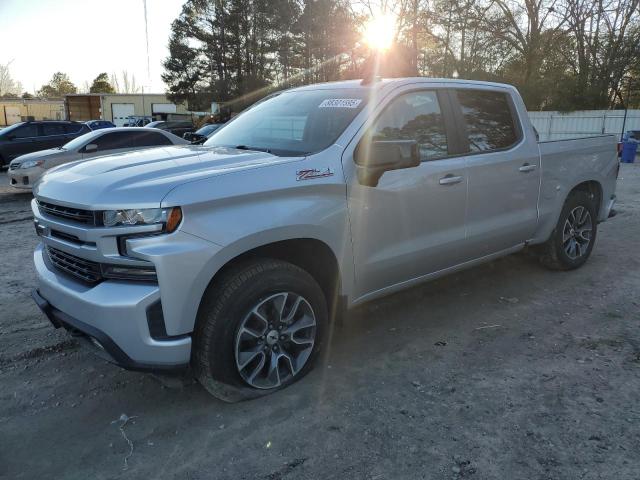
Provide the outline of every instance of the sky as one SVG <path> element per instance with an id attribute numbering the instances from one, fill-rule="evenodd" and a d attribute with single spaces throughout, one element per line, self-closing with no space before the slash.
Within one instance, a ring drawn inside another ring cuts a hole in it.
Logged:
<path id="1" fill-rule="evenodd" d="M 143 0 L 0 0 L 0 64 L 11 62 L 10 69 L 12 77 L 22 83 L 23 91 L 33 92 L 49 81 L 55 72 L 60 71 L 68 74 L 72 82 L 81 89 L 85 82 L 90 82 L 101 72 L 120 74 L 124 69 L 135 76 L 136 83 L 147 92 L 165 92 L 165 86 L 161 79 L 162 61 L 168 54 L 167 47 L 171 23 L 179 14 L 184 0 L 147 0 L 150 70 L 148 76 Z"/>

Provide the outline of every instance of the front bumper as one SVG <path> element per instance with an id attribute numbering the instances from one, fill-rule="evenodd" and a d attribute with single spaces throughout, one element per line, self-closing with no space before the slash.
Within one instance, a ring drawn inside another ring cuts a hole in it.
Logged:
<path id="1" fill-rule="evenodd" d="M 120 281 L 105 281 L 93 286 L 84 285 L 49 266 L 41 243 L 34 253 L 34 260 L 37 277 L 37 290 L 33 295 L 38 305 L 56 327 L 64 327 L 90 340 L 101 356 L 125 368 L 135 370 L 168 370 L 185 368 L 189 363 L 191 351 L 191 335 L 181 335 L 159 340 L 151 336 L 147 313 L 160 299 L 159 287 L 155 284 L 139 283 Z"/>
<path id="2" fill-rule="evenodd" d="M 7 175 L 11 186 L 18 189 L 31 190 L 34 184 L 41 178 L 44 173 L 44 169 L 37 167 L 32 167 L 34 168 L 8 170 Z"/>

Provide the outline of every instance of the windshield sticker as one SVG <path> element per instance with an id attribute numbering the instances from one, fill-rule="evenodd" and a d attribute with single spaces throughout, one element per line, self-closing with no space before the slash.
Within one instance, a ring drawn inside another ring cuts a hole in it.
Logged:
<path id="1" fill-rule="evenodd" d="M 322 101 L 318 108 L 357 108 L 362 101 L 362 99 L 354 99 L 345 98 L 341 99 L 326 99 Z"/>

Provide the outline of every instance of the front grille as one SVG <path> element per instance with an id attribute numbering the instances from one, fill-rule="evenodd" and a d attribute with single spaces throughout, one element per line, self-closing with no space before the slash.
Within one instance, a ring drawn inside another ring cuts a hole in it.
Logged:
<path id="1" fill-rule="evenodd" d="M 51 263 L 57 268 L 90 284 L 99 283 L 102 279 L 101 267 L 98 263 L 83 259 L 51 247 L 47 247 L 46 250 Z"/>
<path id="2" fill-rule="evenodd" d="M 57 205 L 38 200 L 37 202 L 40 212 L 47 215 L 67 219 L 80 223 L 90 225 L 96 225 L 96 217 L 95 212 L 76 208 Z"/>

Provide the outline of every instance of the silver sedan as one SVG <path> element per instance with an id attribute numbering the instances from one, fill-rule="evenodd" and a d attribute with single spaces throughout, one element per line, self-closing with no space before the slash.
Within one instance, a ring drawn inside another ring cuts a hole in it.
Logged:
<path id="1" fill-rule="evenodd" d="M 95 157 L 109 154 L 161 146 L 189 144 L 189 142 L 169 132 L 152 128 L 108 128 L 93 131 L 76 138 L 61 147 L 39 151 L 19 156 L 10 163 L 8 174 L 10 185 L 19 189 L 31 190 L 33 186 L 47 170 L 66 163 L 90 159 Z"/>

